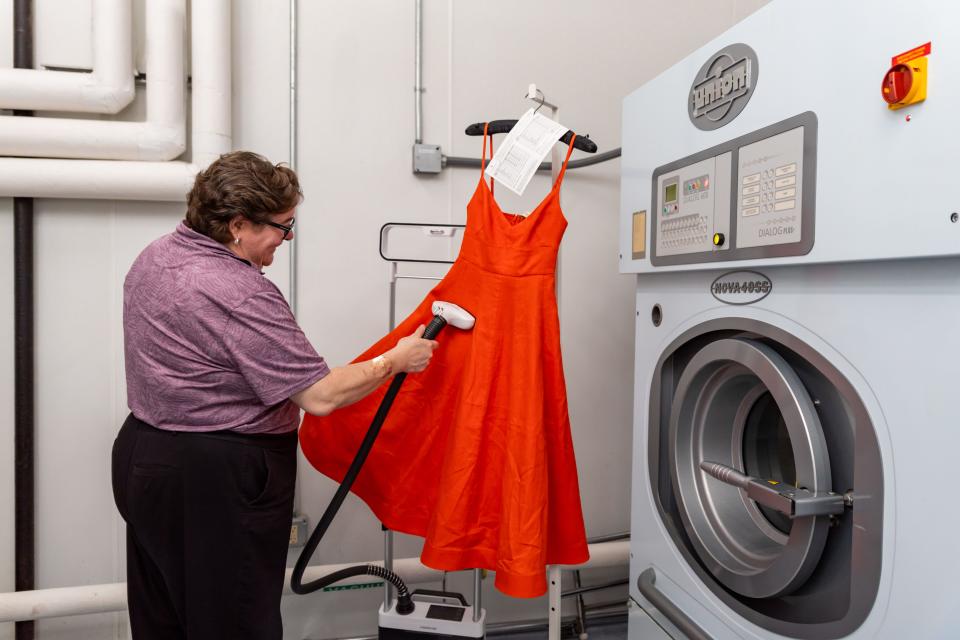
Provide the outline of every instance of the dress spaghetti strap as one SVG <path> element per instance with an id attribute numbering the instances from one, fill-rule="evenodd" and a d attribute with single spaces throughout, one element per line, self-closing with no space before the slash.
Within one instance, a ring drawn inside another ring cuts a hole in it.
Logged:
<path id="1" fill-rule="evenodd" d="M 574 143 L 576 139 L 576 134 L 573 134 L 569 143 L 567 153 L 561 169 L 553 186 L 556 188 L 559 186 L 563 179 L 567 168 L 570 157 L 574 148 Z"/>
<path id="2" fill-rule="evenodd" d="M 493 134 L 488 132 L 489 122 L 484 122 L 483 147 L 481 164 L 480 181 L 483 181 L 486 161 L 487 140 L 489 136 L 490 152 L 491 160 L 494 154 L 493 143 Z M 494 194 L 495 181 L 491 176 L 489 186 L 491 194 Z"/>

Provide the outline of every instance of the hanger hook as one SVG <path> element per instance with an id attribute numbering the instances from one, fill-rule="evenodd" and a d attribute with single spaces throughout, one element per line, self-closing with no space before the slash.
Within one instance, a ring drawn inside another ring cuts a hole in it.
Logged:
<path id="1" fill-rule="evenodd" d="M 529 98 L 532 100 L 536 100 L 540 102 L 540 106 L 533 110 L 534 114 L 538 111 L 543 108 L 543 103 L 547 102 L 547 97 L 538 87 L 536 95 L 532 97 L 528 96 L 524 96 L 525 98 Z"/>
<path id="2" fill-rule="evenodd" d="M 535 115 L 544 105 L 545 101 L 545 94 L 537 87 L 536 92 L 537 96 L 539 96 L 539 106 L 534 110 Z M 536 100 L 537 98 L 536 96 L 532 99 Z"/>

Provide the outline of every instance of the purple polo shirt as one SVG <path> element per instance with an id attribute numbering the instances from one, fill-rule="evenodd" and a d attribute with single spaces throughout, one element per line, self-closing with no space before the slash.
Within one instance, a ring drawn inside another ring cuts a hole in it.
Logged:
<path id="1" fill-rule="evenodd" d="M 250 263 L 237 257 L 227 247 L 181 223 L 174 232 L 153 242 L 138 256 L 126 277 L 124 288 L 124 337 L 128 406 L 137 418 L 160 429 L 195 432 L 225 430 L 246 433 L 283 433 L 297 429 L 300 409 L 288 398 L 329 374 L 329 368 L 304 335 L 279 289 Z"/>

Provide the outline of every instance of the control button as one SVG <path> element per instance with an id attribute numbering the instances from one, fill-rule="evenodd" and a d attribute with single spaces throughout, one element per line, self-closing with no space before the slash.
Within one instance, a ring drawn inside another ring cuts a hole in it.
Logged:
<path id="1" fill-rule="evenodd" d="M 772 189 L 773 185 L 774 184 L 770 181 L 769 181 L 764 184 L 764 188 L 767 189 Z"/>
<path id="2" fill-rule="evenodd" d="M 763 205 L 762 210 L 765 213 L 771 211 L 770 206 L 768 203 L 767 205 Z"/>
<path id="3" fill-rule="evenodd" d="M 756 185 L 747 187 L 742 190 L 742 195 L 746 196 L 752 195 L 760 192 L 760 185 Z"/>
<path id="4" fill-rule="evenodd" d="M 775 182 L 776 188 L 778 189 L 789 186 L 792 186 L 796 184 L 796 176 L 791 176 L 778 179 Z"/>
<path id="5" fill-rule="evenodd" d="M 791 187 L 786 189 L 780 190 L 775 192 L 775 199 L 779 200 L 787 198 L 795 198 L 796 194 L 796 188 Z"/>
<path id="6" fill-rule="evenodd" d="M 796 172 L 796 163 L 792 163 L 787 165 L 779 167 L 775 169 L 775 176 L 778 177 L 784 176 L 792 174 Z"/>
<path id="7" fill-rule="evenodd" d="M 713 236 L 713 245 L 717 247 L 723 246 L 725 241 L 725 237 L 723 233 L 715 233 Z"/>
<path id="8" fill-rule="evenodd" d="M 758 214 L 760 211 L 760 207 L 752 207 L 743 209 L 743 216 L 750 216 Z"/>
<path id="9" fill-rule="evenodd" d="M 753 196 L 744 198 L 742 202 L 744 206 L 754 205 L 760 202 L 760 196 Z"/>
<path id="10" fill-rule="evenodd" d="M 774 209 L 776 211 L 783 211 L 793 209 L 795 208 L 796 200 L 787 200 L 785 201 L 781 201 L 776 203 Z"/>
<path id="11" fill-rule="evenodd" d="M 742 181 L 742 185 L 750 185 L 756 183 L 760 181 L 760 173 L 756 173 L 744 177 Z"/>
<path id="12" fill-rule="evenodd" d="M 771 173 L 769 170 L 765 170 L 763 173 L 763 177 L 765 178 L 769 178 L 771 177 Z"/>

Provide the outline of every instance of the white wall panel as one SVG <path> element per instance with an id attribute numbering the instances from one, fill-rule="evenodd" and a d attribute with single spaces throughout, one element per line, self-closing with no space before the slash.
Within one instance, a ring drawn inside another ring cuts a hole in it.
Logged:
<path id="1" fill-rule="evenodd" d="M 118 346 L 111 317 L 111 231 L 109 221 L 110 203 L 58 201 L 36 201 L 36 355 L 37 395 L 36 424 L 37 497 L 37 588 L 110 582 L 114 579 L 114 559 L 117 547 L 110 522 L 116 517 L 111 498 L 109 468 L 109 445 L 117 427 L 113 417 L 110 389 L 116 384 L 113 351 Z M 46 638 L 69 632 L 85 638 L 101 637 L 101 628 L 113 615 L 85 618 L 82 629 L 70 620 L 41 621 L 38 625 Z"/>
<path id="2" fill-rule="evenodd" d="M 6 0 L 0 3 L 0 68 L 9 68 L 13 67 L 13 4 L 11 0 Z"/>
<path id="3" fill-rule="evenodd" d="M 35 30 L 35 68 L 60 67 L 78 69 L 91 69 L 93 64 L 92 0 L 34 0 Z M 145 0 L 133 0 L 133 49 L 135 68 L 141 71 L 145 70 Z"/>
<path id="4" fill-rule="evenodd" d="M 289 3 L 266 0 L 248 0 L 241 5 L 234 5 L 233 22 L 234 37 L 232 86 L 233 92 L 233 148 L 256 151 L 274 163 L 290 162 L 289 141 Z M 265 272 L 274 281 L 285 295 L 289 297 L 289 243 L 284 243 L 276 252 L 273 265 Z M 306 213 L 315 199 L 305 202 L 300 212 Z M 307 72 L 314 66 L 305 60 Z"/>
<path id="5" fill-rule="evenodd" d="M 149 242 L 171 229 L 183 215 L 181 205 L 49 200 L 37 201 L 36 241 L 37 357 L 37 505 L 37 586 L 41 588 L 123 581 L 121 521 L 113 503 L 110 479 L 110 454 L 113 440 L 126 414 L 122 360 L 122 282 L 136 254 Z M 102 638 L 122 620 L 119 614 L 100 615 L 40 621 L 41 638 Z"/>
<path id="6" fill-rule="evenodd" d="M 34 58 L 36 68 L 49 67 L 62 67 L 78 69 L 91 69 L 93 64 L 92 49 L 92 1 L 34 0 L 35 37 Z"/>

